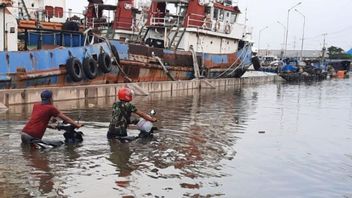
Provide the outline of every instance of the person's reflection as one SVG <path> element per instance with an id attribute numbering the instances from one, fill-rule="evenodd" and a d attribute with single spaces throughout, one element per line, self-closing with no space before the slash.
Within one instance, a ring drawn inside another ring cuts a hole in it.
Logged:
<path id="1" fill-rule="evenodd" d="M 129 144 L 127 143 L 121 143 L 117 140 L 111 140 L 109 141 L 110 149 L 111 153 L 109 158 L 107 159 L 109 160 L 114 164 L 115 164 L 118 169 L 119 173 L 118 175 L 121 177 L 125 177 L 131 175 L 129 174 L 133 171 L 132 167 L 129 166 L 129 159 L 132 153 L 129 148 Z"/>
<path id="2" fill-rule="evenodd" d="M 31 170 L 30 173 L 34 178 L 35 181 L 39 181 L 39 189 L 41 193 L 45 194 L 50 193 L 53 189 L 54 184 L 53 180 L 54 176 L 50 171 L 51 171 L 47 157 L 46 153 L 42 153 L 39 149 L 32 148 L 31 146 L 27 145 L 21 144 L 23 156 L 28 162 L 28 165 L 34 168 L 34 170 Z"/>

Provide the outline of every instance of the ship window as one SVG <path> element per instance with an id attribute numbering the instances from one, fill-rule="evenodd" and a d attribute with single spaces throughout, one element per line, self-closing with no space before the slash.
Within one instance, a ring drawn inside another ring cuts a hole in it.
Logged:
<path id="1" fill-rule="evenodd" d="M 63 16 L 63 8 L 61 7 L 55 7 L 55 17 L 60 18 L 64 17 Z"/>
<path id="2" fill-rule="evenodd" d="M 10 33 L 15 33 L 15 27 L 10 27 Z"/>
<path id="3" fill-rule="evenodd" d="M 224 10 L 220 10 L 219 16 L 218 19 L 219 21 L 223 21 L 224 19 Z"/>
<path id="4" fill-rule="evenodd" d="M 51 6 L 45 6 L 45 13 L 48 18 L 52 18 L 54 14 L 54 8 Z"/>
<path id="5" fill-rule="evenodd" d="M 225 20 L 227 24 L 231 19 L 231 12 L 227 11 L 224 12 L 225 14 L 224 22 Z"/>
<path id="6" fill-rule="evenodd" d="M 237 18 L 237 14 L 234 14 L 234 12 L 231 16 L 230 24 L 231 22 L 232 24 L 236 22 Z"/>
<path id="7" fill-rule="evenodd" d="M 167 3 L 165 12 L 170 15 L 177 15 L 177 6 L 176 8 L 175 4 L 168 4 Z"/>
<path id="8" fill-rule="evenodd" d="M 213 18 L 215 20 L 217 20 L 219 11 L 220 10 L 216 8 L 214 9 Z"/>

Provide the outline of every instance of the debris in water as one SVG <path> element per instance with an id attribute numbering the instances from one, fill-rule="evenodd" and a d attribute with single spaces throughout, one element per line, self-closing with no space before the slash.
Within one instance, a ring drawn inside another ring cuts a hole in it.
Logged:
<path id="1" fill-rule="evenodd" d="M 260 131 L 257 133 L 263 134 L 266 132 L 264 131 Z"/>

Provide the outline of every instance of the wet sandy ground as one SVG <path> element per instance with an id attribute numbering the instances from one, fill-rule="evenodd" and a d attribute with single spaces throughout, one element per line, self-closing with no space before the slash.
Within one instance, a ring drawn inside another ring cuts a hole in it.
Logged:
<path id="1" fill-rule="evenodd" d="M 156 94 L 146 97 L 136 97 L 135 103 L 140 110 L 147 111 L 154 108 L 157 112 L 159 130 L 151 140 L 140 140 L 130 143 L 109 142 L 105 137 L 114 98 L 104 98 L 96 100 L 60 102 L 55 104 L 66 113 L 75 118 L 81 117 L 85 126 L 81 129 L 85 134 L 83 143 L 75 146 L 65 146 L 55 149 L 40 151 L 21 147 L 19 133 L 31 111 L 31 105 L 11 107 L 7 112 L 0 113 L 0 197 L 195 197 L 352 197 L 352 79 L 338 80 L 334 79 L 316 83 L 286 84 L 287 83 L 267 84 L 248 87 L 228 87 L 218 90 L 208 89 L 200 91 L 191 90 L 173 94 Z M 62 132 L 48 130 L 45 137 L 49 139 L 63 139 Z"/>

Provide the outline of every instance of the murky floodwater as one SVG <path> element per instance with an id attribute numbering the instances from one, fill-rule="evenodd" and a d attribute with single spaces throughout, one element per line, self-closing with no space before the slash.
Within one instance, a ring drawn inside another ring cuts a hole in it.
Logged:
<path id="1" fill-rule="evenodd" d="M 290 197 L 352 197 L 352 79 L 331 80 L 310 84 L 267 84 L 249 87 L 227 88 L 220 90 L 210 90 L 179 92 L 177 97 L 171 97 L 167 94 L 136 98 L 135 103 L 141 110 L 157 109 L 159 121 L 157 125 L 160 129 L 153 140 L 132 142 L 127 144 L 106 141 L 106 134 L 113 98 L 95 100 L 55 103 L 58 107 L 75 118 L 80 116 L 86 125 L 82 130 L 85 134 L 83 144 L 76 146 L 65 146 L 47 151 L 31 150 L 21 147 L 19 132 L 29 114 L 30 106 L 22 106 L 12 107 L 8 112 L 0 114 L 1 123 L 0 128 L 0 197 L 67 197 L 119 197 L 123 196 L 146 197 Z M 48 130 L 45 137 L 49 139 L 64 139 L 60 132 Z"/>

